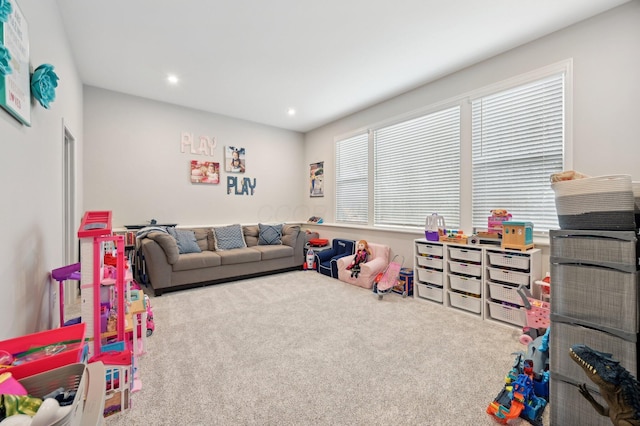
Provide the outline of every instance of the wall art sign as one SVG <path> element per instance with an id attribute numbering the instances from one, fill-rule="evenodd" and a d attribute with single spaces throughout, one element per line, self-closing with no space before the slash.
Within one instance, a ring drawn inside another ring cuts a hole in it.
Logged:
<path id="1" fill-rule="evenodd" d="M 310 164 L 310 197 L 324 197 L 323 184 L 323 166 L 324 162 L 319 162 Z"/>
<path id="2" fill-rule="evenodd" d="M 220 180 L 219 177 L 219 166 L 220 166 L 218 162 L 210 162 L 204 161 L 192 160 L 190 164 L 190 177 L 191 183 L 218 184 Z"/>
<path id="3" fill-rule="evenodd" d="M 257 183 L 255 178 L 252 179 L 247 177 L 242 178 L 235 176 L 227 176 L 227 194 L 242 195 L 254 195 L 255 189 Z"/>
<path id="4" fill-rule="evenodd" d="M 15 0 L 4 0 L 0 2 L 3 7 L 0 11 L 0 105 L 21 122 L 30 127 L 30 100 L 31 96 L 30 85 L 29 52 L 29 44 L 28 25 L 26 20 Z M 2 13 L 8 11 L 10 13 Z"/>
<path id="5" fill-rule="evenodd" d="M 225 149 L 225 171 L 232 173 L 245 173 L 245 148 L 236 147 L 232 146 L 227 146 Z"/>
<path id="6" fill-rule="evenodd" d="M 214 157 L 214 151 L 217 145 L 216 137 L 199 136 L 198 141 L 196 142 L 192 133 L 184 131 L 181 134 L 181 140 L 180 144 L 182 153 L 186 153 L 187 146 L 191 155 L 204 155 Z"/>

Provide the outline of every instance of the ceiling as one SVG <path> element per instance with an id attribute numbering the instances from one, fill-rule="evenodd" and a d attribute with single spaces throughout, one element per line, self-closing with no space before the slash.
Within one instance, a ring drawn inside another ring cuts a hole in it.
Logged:
<path id="1" fill-rule="evenodd" d="M 296 131 L 305 132 L 407 91 L 478 62 L 629 1 L 623 0 L 326 0 L 312 2 L 305 0 L 188 0 L 180 2 L 165 0 L 113 0 L 107 1 L 57 0 L 80 77 L 84 84 Z M 180 83 L 172 86 L 165 81 L 169 73 L 177 75 Z M 288 108 L 296 109 L 296 115 L 288 115 Z"/>

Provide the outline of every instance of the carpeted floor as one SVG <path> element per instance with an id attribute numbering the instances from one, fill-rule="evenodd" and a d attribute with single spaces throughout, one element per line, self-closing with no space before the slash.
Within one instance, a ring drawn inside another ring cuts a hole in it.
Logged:
<path id="1" fill-rule="evenodd" d="M 503 386 L 504 377 L 514 361 L 513 352 L 526 350 L 518 341 L 519 331 L 475 318 L 435 304 L 391 294 L 380 300 L 371 292 L 313 272 L 298 271 L 166 294 L 151 300 L 157 330 L 147 341 L 147 354 L 140 358 L 141 391 L 133 394 L 131 410 L 106 418 L 109 425 L 496 425 L 484 411 Z M 511 424 L 527 424 L 522 419 Z"/>

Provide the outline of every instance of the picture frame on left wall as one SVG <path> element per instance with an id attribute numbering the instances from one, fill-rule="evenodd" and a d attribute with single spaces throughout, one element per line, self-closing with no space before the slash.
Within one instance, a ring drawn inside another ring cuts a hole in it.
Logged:
<path id="1" fill-rule="evenodd" d="M 31 126 L 31 101 L 29 41 L 28 23 L 15 0 L 5 0 L 0 2 L 4 6 L 0 12 L 0 106 L 10 113 L 14 117 L 23 124 L 27 126 Z"/>
<path id="2" fill-rule="evenodd" d="M 217 162 L 213 162 L 193 160 L 190 163 L 190 179 L 191 183 L 219 184 L 220 180 L 219 178 L 220 174 L 220 164 Z"/>

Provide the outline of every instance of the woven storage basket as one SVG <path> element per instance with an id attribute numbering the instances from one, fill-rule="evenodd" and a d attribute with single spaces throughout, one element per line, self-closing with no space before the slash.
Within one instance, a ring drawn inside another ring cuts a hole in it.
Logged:
<path id="1" fill-rule="evenodd" d="M 552 263 L 551 268 L 552 295 L 551 300 L 552 313 L 584 321 L 628 333 L 634 334 L 639 332 L 639 314 L 640 300 L 638 296 L 638 272 L 628 273 L 604 267 L 584 265 Z"/>
<path id="2" fill-rule="evenodd" d="M 564 229 L 589 230 L 635 230 L 635 202 L 630 175 L 611 175 L 556 182 L 551 184 L 551 188 L 555 191 L 555 201 L 560 227 Z"/>

